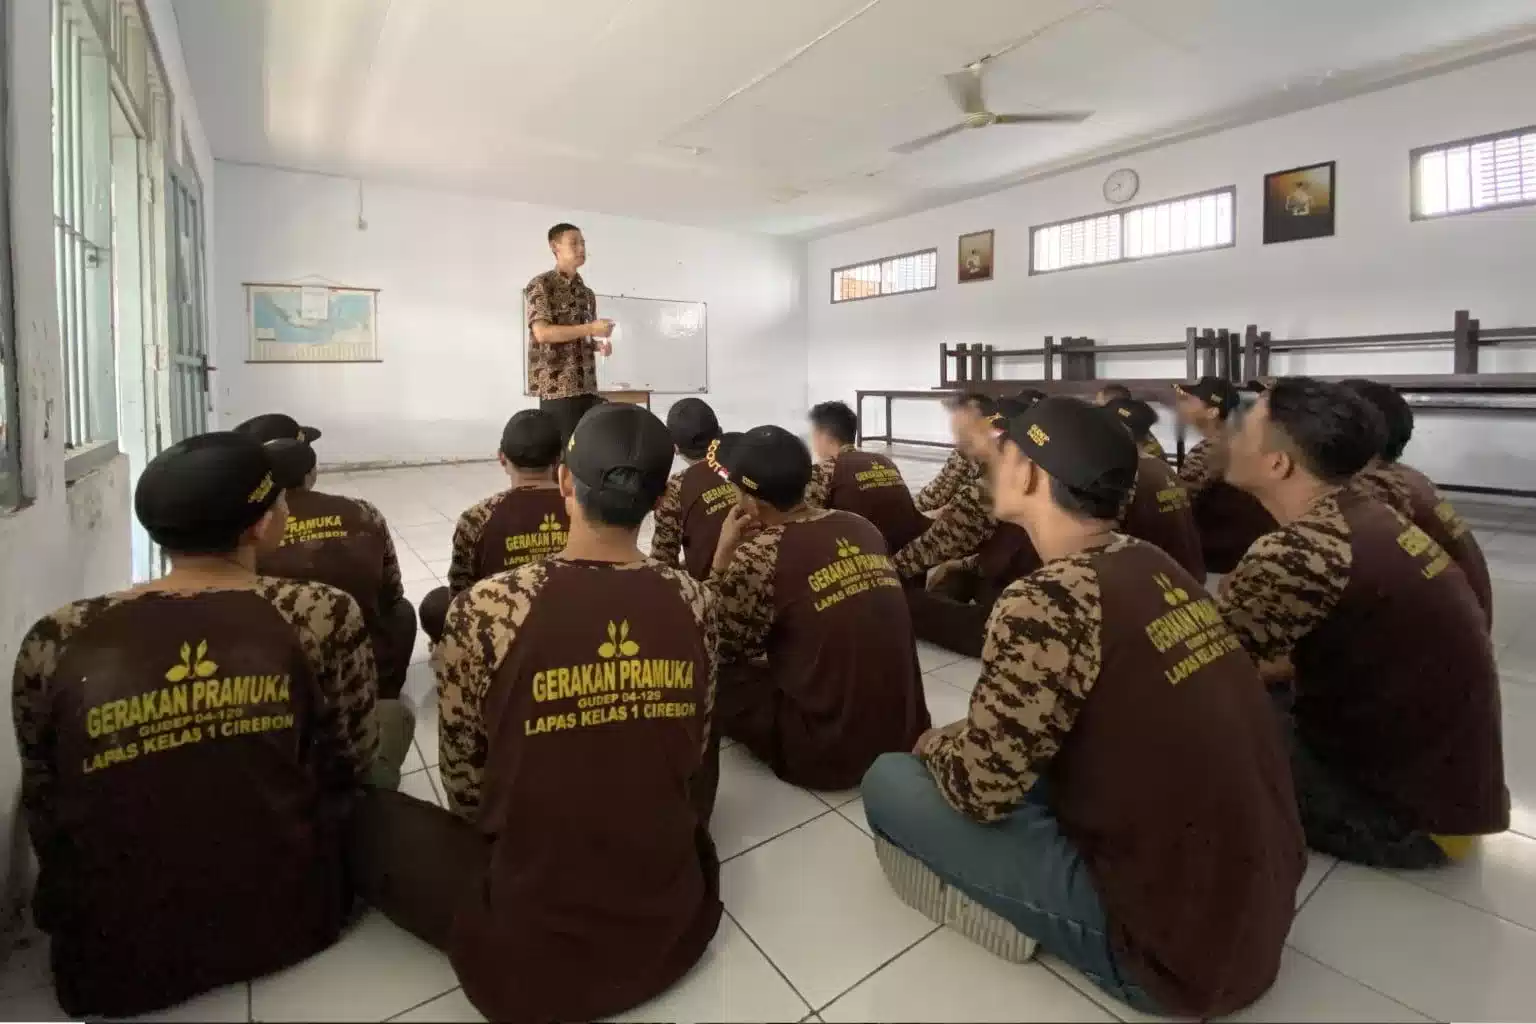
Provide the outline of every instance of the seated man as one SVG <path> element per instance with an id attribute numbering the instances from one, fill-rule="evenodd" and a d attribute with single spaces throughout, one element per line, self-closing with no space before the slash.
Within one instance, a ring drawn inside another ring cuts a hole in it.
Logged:
<path id="1" fill-rule="evenodd" d="M 689 464 L 685 469 L 672 475 L 656 512 L 651 558 L 664 565 L 678 567 L 680 563 L 697 580 L 706 580 L 725 516 L 736 500 L 736 489 L 723 479 L 712 457 L 723 436 L 714 410 L 701 399 L 690 397 L 676 401 L 668 412 L 667 425 L 678 454 Z"/>
<path id="2" fill-rule="evenodd" d="M 1175 385 L 1176 410 L 1182 423 L 1199 433 L 1201 440 L 1186 453 L 1177 473 L 1190 494 L 1201 539 L 1206 570 L 1213 573 L 1229 572 L 1255 540 L 1277 526 L 1273 518 L 1256 499 L 1224 481 L 1224 436 L 1229 418 L 1239 405 L 1239 391 L 1232 382 L 1210 375 L 1189 386 Z"/>
<path id="3" fill-rule="evenodd" d="M 992 606 L 1007 586 L 1040 566 L 1039 559 L 1026 532 L 1016 524 L 998 521 L 992 516 L 990 483 L 985 478 L 962 489 L 955 499 L 938 515 L 929 534 L 899 552 L 895 562 L 899 575 L 910 582 L 907 595 L 915 633 L 922 640 L 972 658 L 980 655 Z M 959 420 L 953 424 L 958 449 L 966 451 L 973 462 L 985 470 L 997 457 L 998 424 L 1006 417 L 1021 415 L 1034 403 L 1005 398 L 996 403 L 991 417 Z M 926 573 L 927 586 L 920 585 Z"/>
<path id="4" fill-rule="evenodd" d="M 315 582 L 258 577 L 256 552 L 279 541 L 287 517 L 283 490 L 306 475 L 307 446 L 295 440 L 264 446 L 247 437 L 222 431 L 179 442 L 152 459 L 139 478 L 135 500 L 138 519 L 171 560 L 169 575 L 128 590 L 76 602 L 40 620 L 21 642 L 14 678 L 15 731 L 22 760 L 22 802 L 40 870 L 33 910 L 38 925 L 52 936 L 51 960 L 59 1003 L 70 1017 L 127 1016 L 158 1010 L 217 987 L 270 973 L 300 961 L 334 942 L 353 899 L 343 869 L 342 825 L 367 781 L 395 782 L 412 733 L 409 715 L 397 701 L 377 703 L 372 646 L 356 603 L 340 590 Z M 381 723 L 391 739 L 381 765 Z"/>
<path id="5" fill-rule="evenodd" d="M 512 486 L 461 513 L 454 532 L 446 587 L 435 588 L 424 596 L 419 609 L 422 630 L 435 645 L 441 638 L 448 609 L 452 599 L 482 579 L 541 559 L 562 550 L 568 538 L 569 518 L 554 475 L 562 453 L 559 424 L 551 414 L 534 408 L 515 413 L 504 426 L 497 457 Z"/>
<path id="6" fill-rule="evenodd" d="M 956 497 L 965 486 L 976 481 L 982 474 L 981 467 L 957 444 L 941 468 L 937 476 L 916 495 L 914 502 L 919 511 L 926 513 L 936 513 Z M 977 421 L 992 415 L 995 410 L 995 401 L 988 396 L 977 393 L 966 393 L 946 399 L 944 404 L 949 414 L 952 431 L 957 435 Z"/>
<path id="7" fill-rule="evenodd" d="M 397 923 L 447 953 L 468 998 L 489 1020 L 550 1021 L 604 1020 L 658 995 L 685 974 L 702 956 L 720 921 L 719 866 L 698 799 L 714 699 L 714 641 L 705 587 L 680 570 L 655 565 L 637 549 L 639 528 L 665 490 L 674 450 L 665 425 L 643 407 L 615 403 L 590 410 L 577 425 L 558 477 L 572 523 L 564 552 L 480 581 L 454 601 L 433 658 L 440 686 L 441 780 L 453 812 L 394 793 L 371 801 L 359 819 L 356 870 L 366 897 Z"/>
<path id="8" fill-rule="evenodd" d="M 1483 615 L 1462 571 L 1428 535 L 1389 508 L 1344 485 L 1382 448 L 1380 418 L 1350 389 L 1302 378 L 1280 379 L 1259 400 L 1232 440 L 1227 479 L 1258 496 L 1282 525 L 1259 540 L 1219 588 L 1223 613 L 1269 683 L 1293 698 L 1292 764 L 1303 826 L 1312 847 L 1347 860 L 1397 869 L 1440 865 L 1468 848 L 1471 836 L 1502 831 L 1509 825 L 1509 796 L 1504 782 L 1498 680 Z"/>
<path id="9" fill-rule="evenodd" d="M 810 413 L 812 451 L 817 460 L 805 498 L 807 505 L 856 513 L 872 523 L 884 537 L 887 551 L 898 551 L 932 525 L 932 520 L 917 509 L 899 469 L 887 456 L 859 451 L 854 445 L 857 429 L 857 415 L 843 402 L 826 402 L 813 407 Z"/>
<path id="10" fill-rule="evenodd" d="M 1198 580 L 1204 582 L 1206 575 L 1200 536 L 1187 491 L 1174 471 L 1162 458 L 1149 454 L 1144 443 L 1156 414 L 1146 403 L 1134 400 L 1115 399 L 1105 406 L 1132 435 L 1140 450 L 1136 482 L 1132 497 L 1120 520 L 1122 532 L 1161 548 Z"/>
<path id="11" fill-rule="evenodd" d="M 1141 453 L 1160 460 L 1165 460 L 1165 452 L 1157 438 L 1150 431 L 1157 421 L 1157 415 L 1150 405 L 1135 399 L 1130 389 L 1122 384 L 1105 384 L 1095 395 L 1094 404 L 1105 407 L 1121 403 L 1132 403 L 1143 408 L 1144 412 L 1138 411 L 1138 420 L 1145 418 L 1145 424 L 1138 423 L 1136 440 Z"/>
<path id="12" fill-rule="evenodd" d="M 1040 945 L 1140 1012 L 1203 1017 L 1231 1013 L 1260 996 L 1275 979 L 1306 860 L 1280 733 L 1255 671 L 1198 582 L 1158 549 L 1114 532 L 1114 519 L 1136 475 L 1134 442 L 1097 409 L 1069 398 L 1050 398 L 1009 423 L 1003 452 L 994 470 L 997 515 L 1026 527 L 1046 564 L 1007 589 L 993 611 L 981 674 L 966 720 L 926 733 L 912 753 L 882 756 L 863 780 L 863 797 L 878 856 L 897 894 L 924 913 L 1009 959 L 1026 959 Z"/>
<path id="13" fill-rule="evenodd" d="M 1414 418 L 1412 410 L 1394 387 L 1372 381 L 1357 379 L 1343 382 L 1377 409 L 1384 419 L 1386 429 L 1383 449 L 1356 477 L 1356 484 L 1364 493 L 1386 503 L 1423 530 L 1443 548 L 1463 571 L 1490 624 L 1492 613 L 1492 585 L 1486 559 L 1474 534 L 1452 505 L 1423 473 L 1399 461 L 1413 434 Z"/>
<path id="14" fill-rule="evenodd" d="M 263 575 L 322 582 L 346 591 L 359 605 L 373 643 L 378 672 L 379 695 L 387 699 L 400 696 L 416 642 L 416 613 L 404 596 L 401 574 L 393 540 L 383 515 L 368 501 L 316 491 L 315 457 L 312 449 L 308 455 L 309 470 L 303 480 L 288 492 L 288 516 L 280 547 L 260 553 L 257 569 Z M 264 414 L 241 423 L 234 430 L 263 443 L 281 439 L 298 439 L 308 448 L 322 433 L 313 427 L 301 427 L 295 419 L 283 414 Z"/>
<path id="15" fill-rule="evenodd" d="M 854 786 L 879 753 L 906 749 L 930 723 L 905 599 L 880 535 L 869 522 L 851 513 L 813 509 L 803 502 L 813 467 L 805 444 L 782 428 L 764 425 L 721 447 L 720 460 L 742 495 L 723 528 L 708 586 L 718 599 L 720 685 L 716 711 L 721 734 L 739 740 L 787 782 L 827 791 Z"/>

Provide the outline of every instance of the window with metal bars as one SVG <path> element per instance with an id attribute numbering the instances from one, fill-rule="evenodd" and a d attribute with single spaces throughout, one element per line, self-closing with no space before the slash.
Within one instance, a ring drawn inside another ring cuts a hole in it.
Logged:
<path id="1" fill-rule="evenodd" d="M 928 249 L 834 269 L 831 273 L 831 299 L 832 303 L 936 289 L 937 285 L 937 249 Z"/>
<path id="2" fill-rule="evenodd" d="M 1412 204 L 1411 215 L 1415 220 L 1523 205 L 1536 204 L 1536 125 L 1522 129 L 1417 149 L 1411 153 Z"/>
<path id="3" fill-rule="evenodd" d="M 1031 232 L 1031 274 L 1036 274 L 1232 246 L 1235 238 L 1235 186 L 1094 216 L 1032 227 Z"/>
<path id="4" fill-rule="evenodd" d="M 81 0 L 53 0 L 53 108 L 54 217 L 56 232 L 56 281 L 64 375 L 65 440 L 67 449 L 78 449 L 118 439 L 111 258 L 112 212 L 111 70 L 98 23 Z"/>

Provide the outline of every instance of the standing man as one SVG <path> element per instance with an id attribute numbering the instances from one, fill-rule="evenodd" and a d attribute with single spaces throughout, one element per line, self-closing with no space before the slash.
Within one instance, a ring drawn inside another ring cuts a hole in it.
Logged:
<path id="1" fill-rule="evenodd" d="M 552 415 L 559 425 L 562 445 L 566 444 L 582 416 L 598 402 L 595 354 L 611 355 L 612 320 L 597 320 L 595 296 L 578 272 L 586 260 L 585 240 L 579 228 L 563 222 L 549 229 L 548 242 L 556 261 L 555 268 L 533 278 L 525 288 L 524 295 L 529 332 L 527 376 L 530 391 L 540 399 L 540 408 Z"/>

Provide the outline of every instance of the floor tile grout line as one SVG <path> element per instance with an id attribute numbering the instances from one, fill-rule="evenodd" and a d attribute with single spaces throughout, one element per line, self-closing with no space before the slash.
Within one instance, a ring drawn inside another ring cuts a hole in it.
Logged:
<path id="1" fill-rule="evenodd" d="M 785 983 L 807 1009 L 807 1016 L 817 1014 L 816 1010 L 812 1007 L 810 1002 L 773 959 L 751 934 L 749 930 L 732 914 L 722 901 L 722 915 L 730 920 L 742 933 L 774 971 Z"/>
<path id="2" fill-rule="evenodd" d="M 1057 970 L 1052 962 L 1038 956 L 1032 961 L 1042 967 L 1087 1002 L 1125 1024 L 1128 1020 L 1120 1011 L 1122 1007 L 1126 1010 L 1133 1012 L 1129 1006 L 1121 1003 L 1112 996 L 1095 986 L 1084 977 L 1083 982 L 1093 989 L 1093 994 L 1087 992 L 1066 975 Z M 1062 960 L 1062 966 L 1069 966 Z M 1104 1002 L 1095 996 L 1103 998 Z"/>
<path id="3" fill-rule="evenodd" d="M 726 858 L 721 859 L 720 864 L 723 865 L 809 824 L 837 811 L 833 808 L 823 806 L 824 810 L 811 817 L 772 836 L 755 843 L 748 847 Z"/>
<path id="4" fill-rule="evenodd" d="M 934 924 L 928 931 L 862 976 L 823 1005 L 811 1011 L 819 1015 L 821 1011 L 829 1008 L 842 998 L 886 968 L 916 947 L 943 929 L 943 925 Z"/>
<path id="5" fill-rule="evenodd" d="M 1293 927 L 1296 918 L 1312 899 L 1321 889 L 1331 875 L 1338 867 L 1340 863 L 1339 858 L 1334 858 L 1332 863 L 1313 887 L 1296 907 L 1293 913 Z"/>
<path id="6" fill-rule="evenodd" d="M 1390 873 L 1382 871 L 1378 873 L 1407 883 L 1423 891 L 1448 900 L 1511 925 L 1528 932 L 1536 933 L 1536 927 L 1508 918 L 1497 912 L 1471 903 L 1461 898 L 1429 887 L 1420 883 L 1409 873 Z"/>
<path id="7" fill-rule="evenodd" d="M 1438 1016 L 1425 1010 L 1417 1008 L 1361 979 L 1357 978 L 1338 967 L 1328 963 L 1290 943 L 1289 936 L 1285 946 L 1295 953 L 1333 972 L 1354 982 L 1364 988 L 1414 1013 L 1432 1020 L 1439 1020 Z"/>
<path id="8" fill-rule="evenodd" d="M 422 1007 L 441 998 L 461 989 L 462 984 L 455 984 L 453 987 L 411 1006 L 405 1008 L 384 1019 L 385 1024 Z"/>

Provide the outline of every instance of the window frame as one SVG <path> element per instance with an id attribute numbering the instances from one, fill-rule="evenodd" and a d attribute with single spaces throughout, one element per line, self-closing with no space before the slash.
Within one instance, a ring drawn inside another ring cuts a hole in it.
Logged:
<path id="1" fill-rule="evenodd" d="M 14 264 L 10 235 L 10 207 L 9 146 L 0 155 L 0 426 L 4 427 L 3 441 L 0 445 L 0 515 L 18 508 L 24 503 L 24 491 L 21 480 L 19 375 L 14 298 Z M 10 59 L 9 48 L 10 0 L 0 0 L 0 139 L 9 138 Z"/>
<path id="2" fill-rule="evenodd" d="M 1237 185 L 1232 184 L 1141 203 L 1034 225 L 1029 228 L 1029 276 L 1045 276 L 1064 272 L 1147 262 L 1151 260 L 1224 250 L 1237 247 L 1238 241 L 1238 226 Z M 1232 210 L 1231 238 L 1229 242 L 1133 257 L 1124 255 L 1125 241 L 1125 216 L 1149 208 L 1182 202 L 1192 199 L 1230 194 Z M 1039 231 L 1085 221 L 1091 221 L 1110 216 L 1118 217 L 1121 243 L 1121 255 L 1113 259 L 1043 270 L 1036 267 L 1036 236 Z"/>
<path id="3" fill-rule="evenodd" d="M 829 269 L 829 304 L 836 305 L 867 300 L 916 294 L 938 290 L 938 248 L 934 246 L 865 260 Z M 879 266 L 888 261 L 929 254 L 934 255 L 934 283 L 929 286 L 890 292 L 879 292 L 875 294 L 845 298 L 836 298 L 835 287 L 838 274 L 845 271 L 871 266 Z"/>
<path id="4" fill-rule="evenodd" d="M 1413 148 L 1409 153 L 1410 188 L 1409 203 L 1410 221 L 1431 221 L 1460 216 L 1536 206 L 1536 199 L 1530 200 L 1523 199 L 1479 207 L 1471 206 L 1463 210 L 1446 210 L 1440 213 L 1426 214 L 1418 210 L 1421 174 L 1420 159 L 1424 154 L 1510 138 L 1518 138 L 1530 134 L 1536 134 L 1536 123 L 1524 127 L 1477 135 Z"/>

